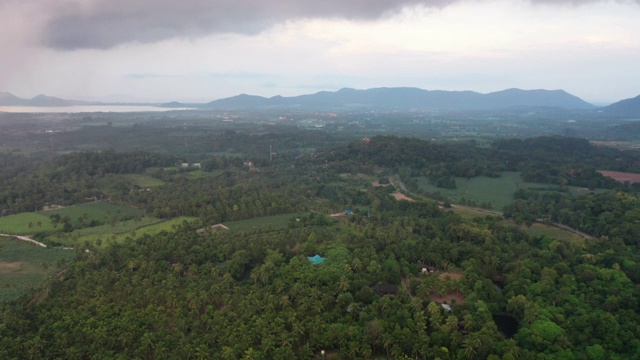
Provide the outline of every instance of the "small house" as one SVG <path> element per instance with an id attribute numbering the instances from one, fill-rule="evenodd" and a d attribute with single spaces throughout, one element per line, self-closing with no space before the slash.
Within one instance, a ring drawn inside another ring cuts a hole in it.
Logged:
<path id="1" fill-rule="evenodd" d="M 437 272 L 437 269 L 435 267 L 427 265 L 423 263 L 421 264 L 420 265 L 420 272 L 423 273 L 433 273 Z"/>

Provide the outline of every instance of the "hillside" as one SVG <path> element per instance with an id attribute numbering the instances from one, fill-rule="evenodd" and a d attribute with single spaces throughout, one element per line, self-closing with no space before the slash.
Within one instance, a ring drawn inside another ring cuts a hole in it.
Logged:
<path id="1" fill-rule="evenodd" d="M 364 90 L 358 90 L 346 88 L 335 92 L 324 91 L 312 94 L 289 97 L 276 96 L 269 98 L 256 96 L 242 95 L 216 100 L 202 106 L 206 108 L 217 109 L 264 108 L 275 107 L 298 108 L 365 108 L 388 109 L 425 109 L 441 111 L 464 110 L 486 110 L 531 107 L 551 107 L 567 109 L 592 109 L 592 105 L 562 90 L 531 90 L 511 89 L 485 94 L 469 91 L 454 91 L 428 90 L 402 87 L 404 88 L 376 88 Z"/>
<path id="2" fill-rule="evenodd" d="M 605 107 L 600 110 L 609 115 L 623 116 L 627 116 L 640 117 L 640 95 L 634 98 L 626 99 L 615 103 Z"/>

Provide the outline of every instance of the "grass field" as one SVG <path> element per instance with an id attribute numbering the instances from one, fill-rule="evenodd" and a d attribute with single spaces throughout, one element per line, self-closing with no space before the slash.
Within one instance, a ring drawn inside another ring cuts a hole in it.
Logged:
<path id="1" fill-rule="evenodd" d="M 138 186 L 142 188 L 147 188 L 160 186 L 164 184 L 165 182 L 159 179 L 157 179 L 149 175 L 139 174 L 125 174 L 120 176 L 133 184 Z"/>
<path id="2" fill-rule="evenodd" d="M 0 237 L 0 302 L 13 300 L 27 292 L 30 289 L 39 286 L 47 277 L 56 273 L 57 269 L 56 263 L 62 259 L 71 259 L 76 254 L 72 251 L 53 248 L 42 248 L 13 238 L 5 237 Z"/>
<path id="3" fill-rule="evenodd" d="M 123 241 L 130 237 L 132 238 L 144 235 L 154 235 L 163 231 L 173 231 L 177 226 L 181 225 L 185 221 L 189 222 L 198 220 L 198 218 L 192 217 L 183 216 L 143 227 L 130 232 L 114 235 L 117 242 Z"/>
<path id="4" fill-rule="evenodd" d="M 204 171 L 205 170 L 197 170 L 193 171 L 190 171 L 183 174 L 188 177 L 190 179 L 196 179 L 210 177 L 214 175 L 213 173 Z"/>
<path id="5" fill-rule="evenodd" d="M 49 239 L 65 246 L 72 247 L 78 244 L 82 244 L 86 241 L 95 244 L 98 239 L 102 240 L 102 245 L 106 245 L 106 240 L 122 234 L 129 235 L 133 232 L 141 228 L 160 223 L 162 220 L 150 217 L 144 217 L 136 219 L 123 221 L 93 227 L 89 227 L 75 230 L 70 233 L 57 233 Z"/>
<path id="6" fill-rule="evenodd" d="M 420 188 L 429 193 L 434 193 L 438 192 L 443 196 L 447 197 L 452 203 L 463 203 L 463 200 L 469 201 L 473 201 L 479 205 L 483 203 L 491 204 L 492 208 L 499 211 L 505 206 L 513 201 L 513 193 L 520 188 L 546 188 L 553 187 L 553 185 L 523 182 L 521 175 L 517 172 L 503 172 L 500 178 L 477 177 L 469 179 L 458 177 L 455 178 L 457 189 L 449 189 L 439 188 L 429 184 L 427 179 L 423 177 L 415 178 Z"/>
<path id="7" fill-rule="evenodd" d="M 575 242 L 581 242 L 585 240 L 580 236 L 571 232 L 555 227 L 537 223 L 536 223 L 529 227 L 522 227 L 530 236 L 538 237 L 536 236 L 545 235 L 557 239 L 561 240 L 565 240 Z"/>
<path id="8" fill-rule="evenodd" d="M 225 222 L 224 225 L 228 226 L 231 230 L 235 230 L 249 232 L 254 228 L 259 227 L 267 227 L 271 226 L 272 230 L 278 230 L 287 228 L 288 223 L 292 218 L 299 217 L 307 213 L 290 213 L 292 214 L 287 214 L 264 217 L 230 222 Z"/>
<path id="9" fill-rule="evenodd" d="M 21 213 L 19 214 L 11 215 L 3 217 L 0 217 L 0 233 L 15 234 L 22 235 L 41 231 L 52 230 L 53 226 L 48 216 L 43 215 L 36 213 Z"/>
<path id="10" fill-rule="evenodd" d="M 82 224 L 88 224 L 93 220 L 103 223 L 117 222 L 123 219 L 129 219 L 141 217 L 145 214 L 142 210 L 128 206 L 99 201 L 95 202 L 72 206 L 60 209 L 38 212 L 38 214 L 48 217 L 52 215 L 57 214 L 62 217 L 69 216 L 72 224 L 75 228 L 86 227 Z M 78 218 L 83 218 L 82 223 Z"/>

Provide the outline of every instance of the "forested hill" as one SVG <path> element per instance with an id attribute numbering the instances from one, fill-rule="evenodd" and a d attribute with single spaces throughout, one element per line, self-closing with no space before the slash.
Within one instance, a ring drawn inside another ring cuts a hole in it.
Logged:
<path id="1" fill-rule="evenodd" d="M 636 118 L 640 117 L 640 94 L 638 97 L 623 100 L 602 108 L 601 111 L 605 113 L 610 115 L 627 116 Z"/>
<path id="2" fill-rule="evenodd" d="M 346 88 L 335 92 L 324 91 L 312 94 L 289 97 L 276 96 L 269 98 L 244 94 L 228 98 L 216 100 L 199 106 L 211 109 L 256 109 L 272 107 L 279 108 L 314 109 L 357 108 L 386 109 L 423 109 L 449 111 L 486 110 L 516 108 L 549 107 L 567 109 L 592 109 L 594 106 L 562 90 L 531 90 L 511 89 L 485 94 L 469 91 L 456 91 L 426 90 L 415 88 L 376 88 L 364 90 L 359 90 Z"/>

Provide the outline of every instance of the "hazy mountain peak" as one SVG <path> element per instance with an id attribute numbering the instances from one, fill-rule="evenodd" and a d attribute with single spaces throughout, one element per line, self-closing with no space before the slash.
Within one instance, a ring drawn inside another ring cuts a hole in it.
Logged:
<path id="1" fill-rule="evenodd" d="M 409 109 L 426 109 L 444 111 L 459 111 L 502 109 L 516 107 L 554 107 L 566 109 L 590 109 L 594 106 L 573 95 L 561 90 L 526 90 L 513 88 L 487 94 L 483 94 L 471 91 L 444 91 L 440 90 L 430 91 L 412 87 L 405 87 L 389 88 L 384 87 L 362 90 L 343 88 L 335 92 L 327 91 L 322 91 L 312 94 L 289 97 L 278 97 L 266 98 L 246 95 L 231 97 L 210 102 L 207 107 L 223 109 L 266 107 L 276 106 L 280 107 L 315 108 L 344 108 Z"/>

